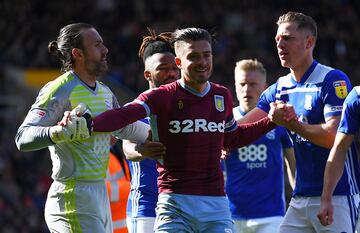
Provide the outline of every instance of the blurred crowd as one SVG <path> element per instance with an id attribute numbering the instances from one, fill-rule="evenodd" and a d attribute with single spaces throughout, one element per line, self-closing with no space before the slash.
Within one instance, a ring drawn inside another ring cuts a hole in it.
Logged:
<path id="1" fill-rule="evenodd" d="M 82 1 L 64 0 L 60 1 L 44 0 L 2 0 L 0 4 L 0 32 L 2 36 L 0 43 L 0 116 L 2 123 L 2 132 L 0 136 L 0 232 L 8 233 L 47 232 L 43 217 L 44 199 L 50 184 L 51 164 L 47 149 L 26 153 L 17 152 L 14 142 L 15 131 L 25 116 L 38 90 L 29 89 L 6 77 L 4 70 L 9 67 L 28 68 L 50 68 L 59 69 L 60 65 L 58 61 L 48 55 L 47 46 L 49 41 L 54 40 L 60 28 L 67 24 L 80 21 L 93 24 L 103 37 L 105 44 L 110 50 L 109 55 L 110 71 L 103 79 L 115 90 L 124 86 L 134 93 L 140 93 L 148 88 L 142 74 L 143 66 L 137 54 L 143 36 L 148 34 L 146 28 L 151 27 L 157 32 L 172 31 L 176 28 L 193 26 L 206 28 L 214 34 L 217 42 L 214 47 L 214 73 L 211 79 L 233 89 L 234 66 L 236 61 L 245 58 L 258 58 L 268 71 L 268 79 L 270 84 L 287 71 L 281 67 L 277 56 L 274 38 L 276 31 L 276 21 L 278 16 L 290 10 L 303 12 L 313 17 L 318 24 L 319 36 L 314 55 L 319 62 L 341 69 L 349 75 L 353 85 L 359 85 L 360 69 L 356 68 L 360 59 L 360 3 L 348 0 L 319 1 L 299 0 L 288 1 L 282 0 L 264 1 L 244 0 L 240 1 L 224 0 L 200 0 L 196 1 L 184 0 L 167 1 L 163 0 L 148 1 L 144 0 L 92 0 Z"/>

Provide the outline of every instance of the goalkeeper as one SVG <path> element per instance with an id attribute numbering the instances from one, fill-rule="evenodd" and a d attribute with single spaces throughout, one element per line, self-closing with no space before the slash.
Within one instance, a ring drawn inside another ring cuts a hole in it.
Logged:
<path id="1" fill-rule="evenodd" d="M 108 50 L 103 43 L 101 36 L 93 26 L 83 23 L 69 24 L 61 29 L 56 41 L 49 43 L 49 52 L 55 54 L 62 62 L 64 74 L 46 85 L 41 89 L 37 98 L 19 129 L 16 135 L 16 143 L 19 150 L 24 151 L 38 150 L 47 147 L 49 148 L 52 162 L 52 174 L 53 182 L 48 193 L 45 209 L 45 220 L 51 232 L 71 233 L 78 232 L 88 233 L 92 232 L 101 233 L 109 233 L 113 232 L 110 208 L 105 182 L 109 158 L 111 133 L 104 133 L 94 132 L 90 135 L 85 118 L 76 117 L 76 113 L 94 117 L 107 110 L 119 107 L 116 99 L 108 87 L 96 79 L 106 72 L 108 67 L 106 58 Z M 148 126 L 140 121 L 112 133 L 118 137 L 143 142 L 147 138 Z M 57 125 L 62 118 L 65 111 L 69 111 L 73 108 L 71 120 L 65 125 Z M 81 102 L 87 104 L 77 106 Z"/>

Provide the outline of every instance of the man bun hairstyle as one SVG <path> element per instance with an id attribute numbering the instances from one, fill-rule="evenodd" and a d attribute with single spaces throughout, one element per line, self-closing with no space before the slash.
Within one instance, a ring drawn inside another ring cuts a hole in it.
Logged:
<path id="1" fill-rule="evenodd" d="M 48 49 L 49 53 L 55 55 L 62 62 L 62 66 L 61 71 L 65 72 L 73 69 L 74 64 L 74 60 L 71 52 L 73 48 L 83 49 L 83 42 L 81 33 L 83 29 L 95 28 L 91 25 L 86 23 L 75 23 L 67 25 L 60 29 L 59 34 L 56 41 L 51 41 L 48 45 Z"/>

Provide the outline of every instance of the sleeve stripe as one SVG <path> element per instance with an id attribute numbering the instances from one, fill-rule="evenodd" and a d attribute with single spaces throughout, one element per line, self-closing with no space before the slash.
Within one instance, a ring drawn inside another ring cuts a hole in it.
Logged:
<path id="1" fill-rule="evenodd" d="M 148 117 L 149 117 L 151 112 L 149 106 L 144 102 L 137 99 L 132 102 L 137 103 L 141 105 L 145 108 L 147 118 Z"/>

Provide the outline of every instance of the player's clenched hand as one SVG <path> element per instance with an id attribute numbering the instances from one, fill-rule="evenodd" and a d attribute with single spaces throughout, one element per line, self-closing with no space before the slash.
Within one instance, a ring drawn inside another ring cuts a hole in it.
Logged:
<path id="1" fill-rule="evenodd" d="M 270 103 L 270 110 L 268 116 L 270 120 L 279 125 L 281 125 L 285 126 L 289 124 L 298 121 L 297 116 L 292 105 L 284 103 L 285 102 L 279 101 L 275 101 L 277 102 Z"/>
<path id="2" fill-rule="evenodd" d="M 58 125 L 62 126 L 66 126 L 68 124 L 72 117 L 76 117 L 76 116 L 80 117 L 83 116 L 86 118 L 91 118 L 91 112 L 89 108 L 86 104 L 82 103 L 81 103 L 75 107 L 72 111 L 65 111 L 62 119 L 59 123 L 58 121 Z"/>
<path id="3" fill-rule="evenodd" d="M 329 225 L 333 223 L 333 206 L 331 201 L 329 201 L 321 200 L 320 208 L 319 212 L 317 216 L 321 224 L 325 226 Z"/>
<path id="4" fill-rule="evenodd" d="M 65 126 L 59 125 L 54 126 L 50 128 L 49 133 L 51 139 L 55 144 L 60 143 L 68 141 L 82 140 L 86 139 L 90 137 L 90 128 L 88 121 L 85 117 L 71 116 L 69 120 L 67 122 Z"/>
<path id="5" fill-rule="evenodd" d="M 90 112 L 86 106 L 87 105 L 80 104 L 70 112 L 68 111 L 65 112 L 62 120 L 57 125 L 50 128 L 49 133 L 51 140 L 55 143 L 60 143 L 68 141 L 83 140 L 89 138 L 91 133 L 90 129 L 92 121 Z"/>
<path id="6" fill-rule="evenodd" d="M 282 103 L 284 106 L 284 113 L 283 117 L 286 122 L 297 121 L 298 121 L 298 118 L 296 113 L 295 112 L 294 107 L 290 104 L 286 104 Z"/>
<path id="7" fill-rule="evenodd" d="M 57 123 L 59 126 L 66 126 L 69 122 L 71 118 L 71 112 L 69 111 L 65 111 L 63 117 L 61 121 Z"/>
<path id="8" fill-rule="evenodd" d="M 157 142 L 146 140 L 145 142 L 141 144 L 137 144 L 135 147 L 135 150 L 144 158 L 152 159 L 157 160 L 162 159 L 165 154 L 166 150 L 166 148 L 161 142 Z"/>

